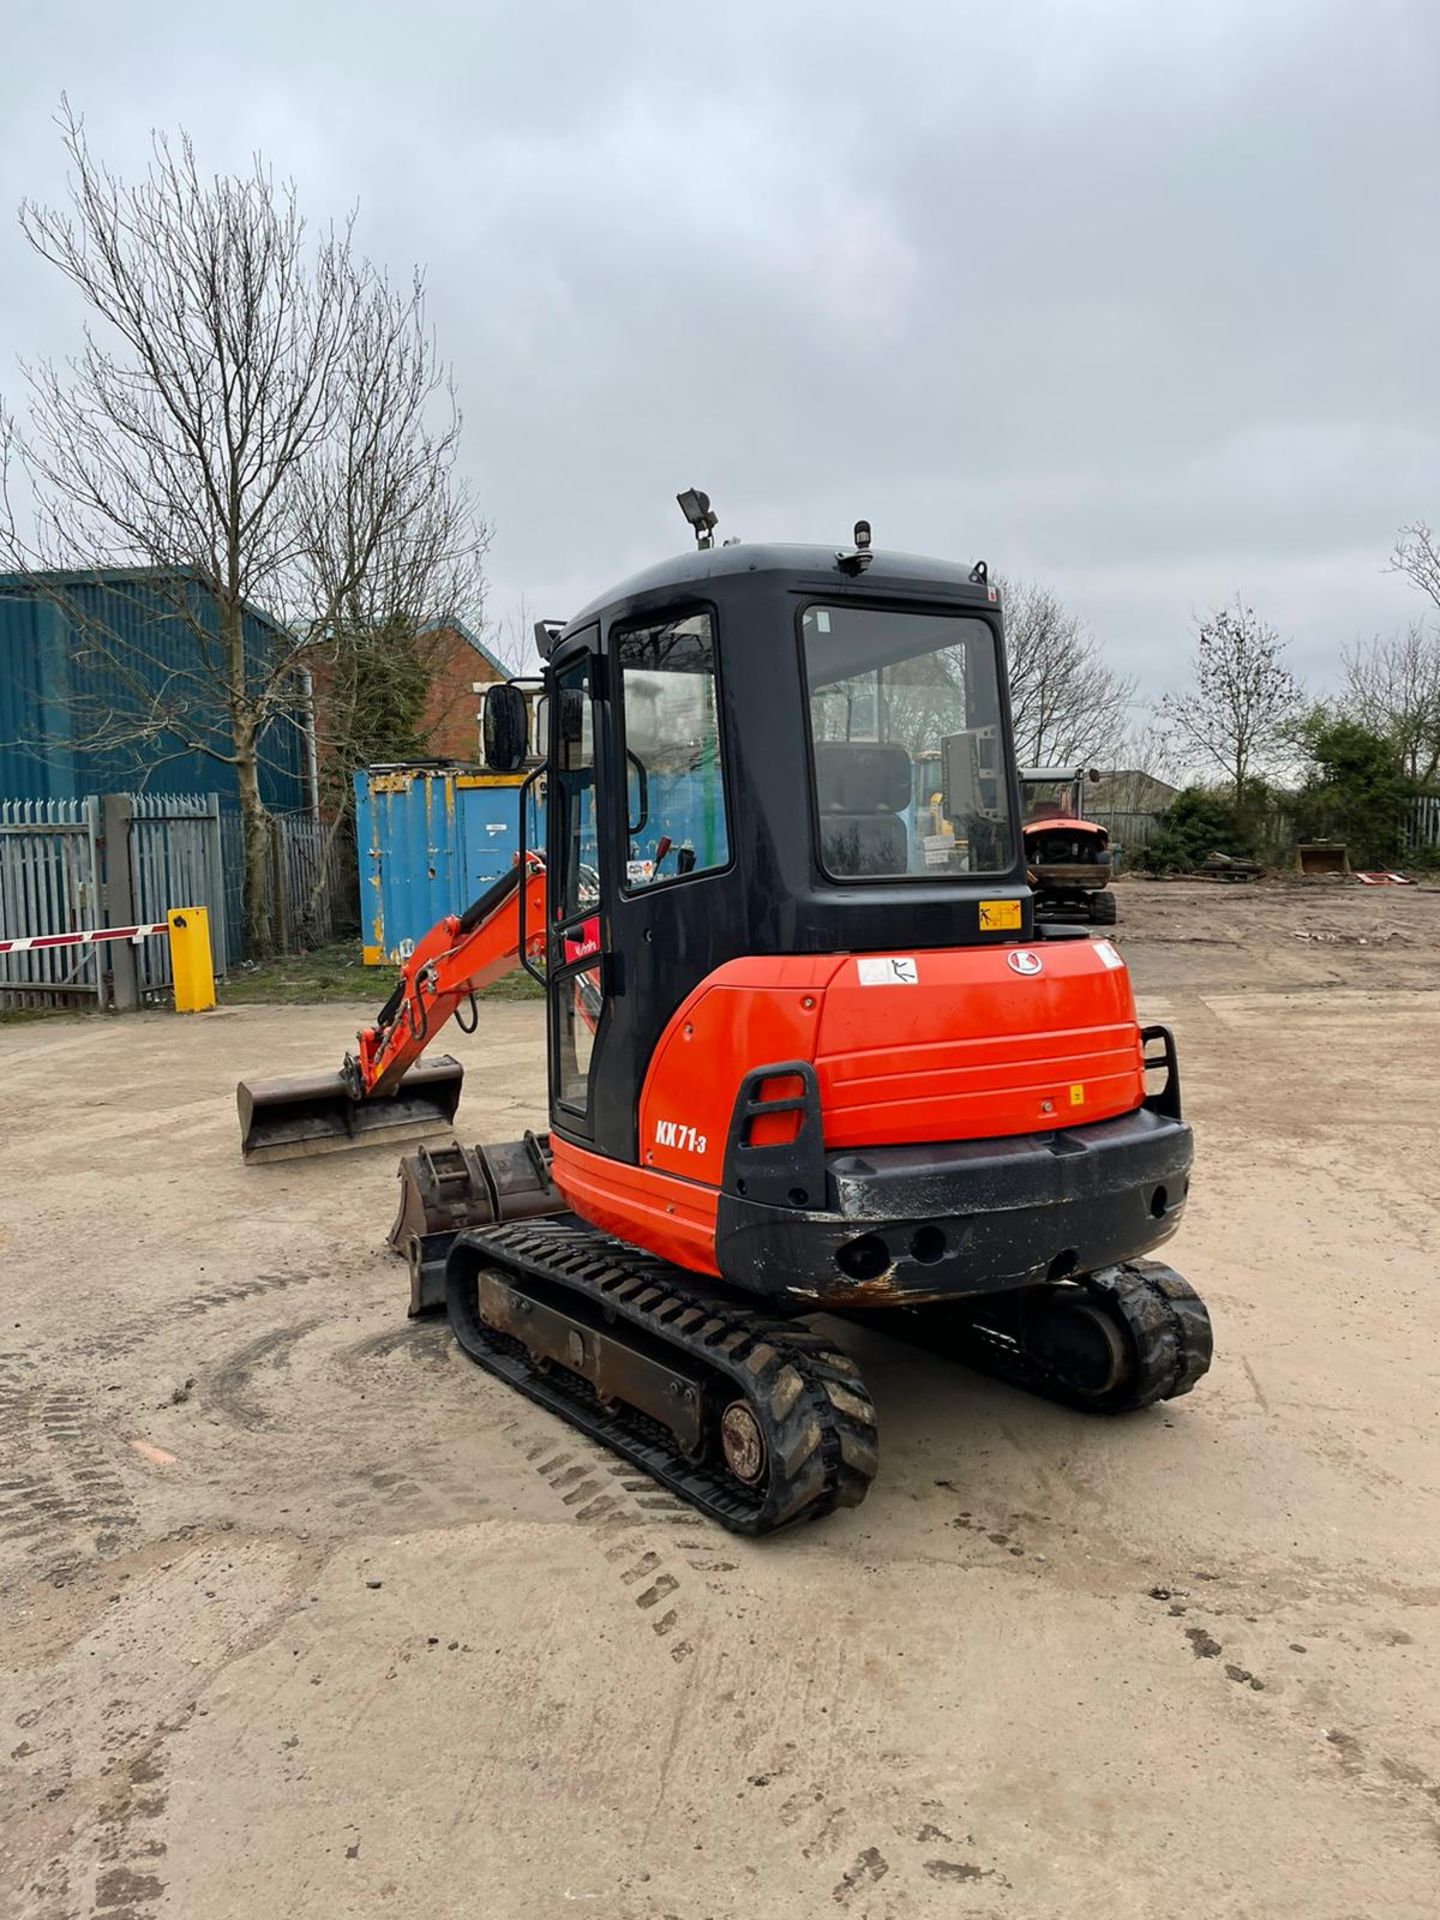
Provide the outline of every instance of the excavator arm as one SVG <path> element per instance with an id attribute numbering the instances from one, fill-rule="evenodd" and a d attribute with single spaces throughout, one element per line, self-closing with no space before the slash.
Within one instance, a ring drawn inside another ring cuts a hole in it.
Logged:
<path id="1" fill-rule="evenodd" d="M 528 852 L 523 889 L 519 863 L 458 916 L 447 916 L 427 933 L 406 960 L 401 978 L 371 1027 L 359 1030 L 357 1052 L 347 1058 L 346 1069 L 358 1100 L 393 1094 L 430 1042 L 467 1002 L 473 1006 L 474 995 L 521 963 L 522 940 L 531 954 L 544 952 L 546 897 L 543 860 Z"/>
<path id="2" fill-rule="evenodd" d="M 422 1061 L 424 1050 L 467 1003 L 474 1021 L 474 995 L 521 963 L 522 952 L 543 953 L 546 924 L 545 864 L 537 854 L 527 852 L 523 873 L 519 863 L 460 914 L 446 916 L 426 934 L 406 959 L 400 980 L 371 1026 L 362 1029 L 338 1073 L 238 1083 L 237 1094 L 244 1158 L 262 1160 L 325 1152 L 356 1143 L 417 1137 L 452 1124 L 463 1080 L 462 1064 L 448 1055 Z"/>

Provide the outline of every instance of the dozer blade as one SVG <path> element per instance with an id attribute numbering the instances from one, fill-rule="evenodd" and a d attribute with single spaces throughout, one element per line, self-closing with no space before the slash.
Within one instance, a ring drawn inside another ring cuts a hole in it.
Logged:
<path id="1" fill-rule="evenodd" d="M 238 1083 L 237 1096 L 243 1157 L 248 1161 L 262 1161 L 333 1152 L 355 1146 L 391 1143 L 451 1129 L 459 1102 L 464 1068 L 449 1055 L 419 1062 L 407 1072 L 394 1093 L 357 1101 L 340 1073 L 331 1073 Z"/>

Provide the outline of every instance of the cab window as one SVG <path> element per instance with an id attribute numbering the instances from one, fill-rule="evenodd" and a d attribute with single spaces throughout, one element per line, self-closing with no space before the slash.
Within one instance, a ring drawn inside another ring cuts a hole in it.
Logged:
<path id="1" fill-rule="evenodd" d="M 802 624 L 821 865 L 830 877 L 845 881 L 920 877 L 930 880 L 1007 871 L 1016 857 L 999 692 L 999 660 L 996 632 L 980 617 L 856 606 L 812 606 L 804 612 Z"/>
<path id="2" fill-rule="evenodd" d="M 710 615 L 702 612 L 626 630 L 618 638 L 614 655 L 619 666 L 626 775 L 626 891 L 635 892 L 663 882 L 722 868 L 730 861 L 717 695 L 713 625 Z"/>

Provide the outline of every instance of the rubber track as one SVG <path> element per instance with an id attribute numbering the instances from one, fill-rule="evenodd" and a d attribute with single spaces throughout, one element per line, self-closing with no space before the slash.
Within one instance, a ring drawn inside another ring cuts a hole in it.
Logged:
<path id="1" fill-rule="evenodd" d="M 474 1230 L 458 1237 L 447 1267 L 447 1308 L 457 1341 L 470 1358 L 544 1407 L 650 1473 L 656 1480 L 732 1531 L 760 1536 L 862 1501 L 878 1466 L 874 1410 L 854 1362 L 804 1323 L 754 1311 L 693 1276 L 585 1227 L 549 1220 Z M 718 1467 L 687 1461 L 667 1429 L 638 1413 L 606 1411 L 587 1382 L 559 1367 L 537 1372 L 522 1344 L 485 1326 L 478 1316 L 476 1276 L 482 1268 L 496 1269 L 514 1284 L 536 1279 L 586 1300 L 617 1321 L 628 1321 L 673 1351 L 677 1368 L 721 1379 L 749 1402 L 763 1429 L 770 1468 L 763 1489 L 749 1490 Z"/>
<path id="2" fill-rule="evenodd" d="M 1161 1262 L 1137 1261 L 1078 1276 L 1073 1283 L 1101 1303 L 1121 1322 L 1132 1356 L 1132 1368 L 1126 1380 L 1099 1398 L 1076 1391 L 1066 1380 L 1027 1355 L 1008 1332 L 985 1326 L 983 1305 L 977 1308 L 968 1327 L 948 1326 L 942 1345 L 966 1364 L 1031 1391 L 1089 1411 L 1112 1413 L 1129 1412 L 1188 1393 L 1210 1367 L 1213 1350 L 1211 1323 L 1202 1301 L 1185 1278 Z"/>

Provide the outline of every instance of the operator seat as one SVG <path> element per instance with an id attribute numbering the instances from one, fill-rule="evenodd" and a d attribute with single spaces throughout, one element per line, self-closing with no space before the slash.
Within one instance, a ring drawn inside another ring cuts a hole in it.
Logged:
<path id="1" fill-rule="evenodd" d="M 827 872 L 838 879 L 905 874 L 909 867 L 909 830 L 903 812 L 911 803 L 912 765 L 906 749 L 894 742 L 818 741 L 814 744 L 822 862 Z"/>

